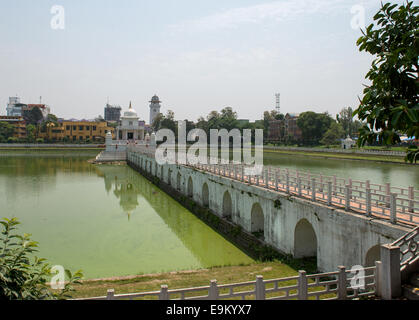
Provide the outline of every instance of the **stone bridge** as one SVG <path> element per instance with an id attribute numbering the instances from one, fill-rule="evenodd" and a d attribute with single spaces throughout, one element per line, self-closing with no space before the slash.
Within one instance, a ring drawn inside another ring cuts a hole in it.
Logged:
<path id="1" fill-rule="evenodd" d="M 206 207 L 213 213 L 220 217 L 228 220 L 241 227 L 248 232 L 260 235 L 265 243 L 271 245 L 281 253 L 290 254 L 297 258 L 317 256 L 318 271 L 327 271 L 334 270 L 341 265 L 349 267 L 356 265 L 372 266 L 376 260 L 380 260 L 380 245 L 390 243 L 401 237 L 412 229 L 412 225 L 391 221 L 387 219 L 359 213 L 355 211 L 341 208 L 300 196 L 291 194 L 278 189 L 264 188 L 260 185 L 251 184 L 228 177 L 185 165 L 177 165 L 173 164 L 159 165 L 151 155 L 136 151 L 127 150 L 127 161 L 168 185 L 201 206 Z"/>

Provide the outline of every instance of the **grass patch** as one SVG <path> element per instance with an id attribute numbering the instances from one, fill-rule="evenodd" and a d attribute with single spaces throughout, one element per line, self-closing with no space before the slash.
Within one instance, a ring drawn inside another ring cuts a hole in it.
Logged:
<path id="1" fill-rule="evenodd" d="M 273 261 L 271 262 L 260 262 L 247 265 L 231 266 L 217 266 L 209 268 L 196 270 L 172 272 L 148 275 L 141 275 L 130 278 L 124 278 L 109 280 L 86 280 L 80 285 L 74 285 L 76 291 L 72 293 L 73 298 L 82 298 L 100 296 L 106 296 L 107 289 L 114 289 L 116 294 L 155 291 L 159 291 L 162 285 L 168 285 L 169 289 L 186 288 L 204 286 L 209 285 L 211 280 L 216 279 L 218 284 L 225 284 L 249 281 L 255 280 L 257 275 L 261 275 L 266 279 L 270 279 L 294 276 L 298 275 L 298 270 L 280 261 Z"/>

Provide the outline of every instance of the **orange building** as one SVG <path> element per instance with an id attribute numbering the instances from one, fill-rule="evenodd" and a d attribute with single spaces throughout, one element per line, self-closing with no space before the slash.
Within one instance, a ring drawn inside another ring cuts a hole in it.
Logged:
<path id="1" fill-rule="evenodd" d="M 0 122 L 6 122 L 15 126 L 15 130 L 13 136 L 16 138 L 21 139 L 26 138 L 26 124 L 24 118 L 20 116 L 0 116 Z"/>
<path id="2" fill-rule="evenodd" d="M 105 140 L 106 134 L 109 130 L 112 134 L 113 138 L 115 137 L 115 128 L 108 126 L 108 122 L 82 121 L 75 121 L 65 120 L 59 122 L 58 125 L 51 124 L 46 126 L 46 128 L 38 133 L 38 137 L 43 138 L 50 141 L 63 141 L 65 140 L 69 142 L 84 141 L 101 142 Z"/>

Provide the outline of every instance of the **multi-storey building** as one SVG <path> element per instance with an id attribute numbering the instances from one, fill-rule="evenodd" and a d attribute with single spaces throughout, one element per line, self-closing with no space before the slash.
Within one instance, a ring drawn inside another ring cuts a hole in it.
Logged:
<path id="1" fill-rule="evenodd" d="M 50 112 L 50 107 L 45 104 L 24 104 L 20 102 L 20 98 L 18 97 L 9 97 L 9 102 L 7 105 L 6 112 L 7 110 L 7 116 L 16 116 L 20 117 L 25 115 L 25 113 L 30 111 L 35 107 L 39 108 L 42 114 L 43 118 L 46 118 Z"/>
<path id="2" fill-rule="evenodd" d="M 66 140 L 70 142 L 83 141 L 98 141 L 102 142 L 105 138 L 108 131 L 112 133 L 113 139 L 115 136 L 115 128 L 108 126 L 107 122 L 84 121 L 80 121 L 60 120 L 57 125 L 52 124 L 48 125 L 43 129 L 41 129 L 38 135 L 40 137 L 52 141 L 64 141 Z"/>
<path id="3" fill-rule="evenodd" d="M 19 116 L 0 116 L 0 122 L 5 122 L 11 124 L 15 127 L 15 131 L 14 132 L 13 137 L 20 139 L 25 138 L 26 136 L 26 126 L 24 118 Z"/>
<path id="4" fill-rule="evenodd" d="M 19 117 L 22 116 L 23 108 L 26 107 L 27 107 L 27 105 L 20 102 L 20 98 L 18 97 L 9 97 L 9 103 L 8 103 L 6 108 L 7 114 L 7 116 L 15 117 Z"/>
<path id="5" fill-rule="evenodd" d="M 297 122 L 298 118 L 298 114 L 291 114 L 287 113 L 283 120 L 273 120 L 269 121 L 268 138 L 269 141 L 277 142 L 298 141 L 302 140 L 302 130 L 298 127 Z"/>
<path id="6" fill-rule="evenodd" d="M 120 120 L 121 112 L 121 108 L 122 107 L 113 105 L 107 104 L 106 103 L 106 107 L 104 109 L 104 120 L 107 121 L 112 121 L 119 122 Z"/>

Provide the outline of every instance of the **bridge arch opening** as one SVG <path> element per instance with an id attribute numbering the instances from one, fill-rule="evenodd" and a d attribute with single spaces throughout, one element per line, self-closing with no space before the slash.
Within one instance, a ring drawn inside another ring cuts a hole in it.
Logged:
<path id="1" fill-rule="evenodd" d="M 167 182 L 168 180 L 168 185 L 171 185 L 171 177 L 172 171 L 169 167 L 168 171 L 168 175 Z"/>
<path id="2" fill-rule="evenodd" d="M 260 204 L 256 202 L 256 203 L 253 204 L 251 211 L 251 232 L 264 232 L 264 217 L 263 210 L 260 205 Z"/>
<path id="3" fill-rule="evenodd" d="M 188 197 L 194 198 L 193 197 L 193 182 L 192 177 L 189 177 L 188 182 L 188 187 L 187 191 L 188 193 Z"/>
<path id="4" fill-rule="evenodd" d="M 375 261 L 381 261 L 380 246 L 378 243 L 377 245 L 375 245 L 368 250 L 366 255 L 364 267 L 370 267 L 375 266 Z"/>
<path id="5" fill-rule="evenodd" d="M 231 217 L 232 213 L 232 200 L 229 192 L 227 191 L 226 190 L 223 196 L 223 208 L 222 213 L 223 211 L 223 217 Z"/>
<path id="6" fill-rule="evenodd" d="M 204 183 L 202 189 L 202 203 L 204 207 L 209 207 L 209 189 L 207 183 Z"/>
<path id="7" fill-rule="evenodd" d="M 313 227 L 310 222 L 306 219 L 301 219 L 297 224 L 295 228 L 294 235 L 294 257 L 296 258 L 317 257 L 317 239 L 316 234 Z"/>
<path id="8" fill-rule="evenodd" d="M 177 190 L 181 190 L 181 175 L 178 171 L 177 176 Z"/>

